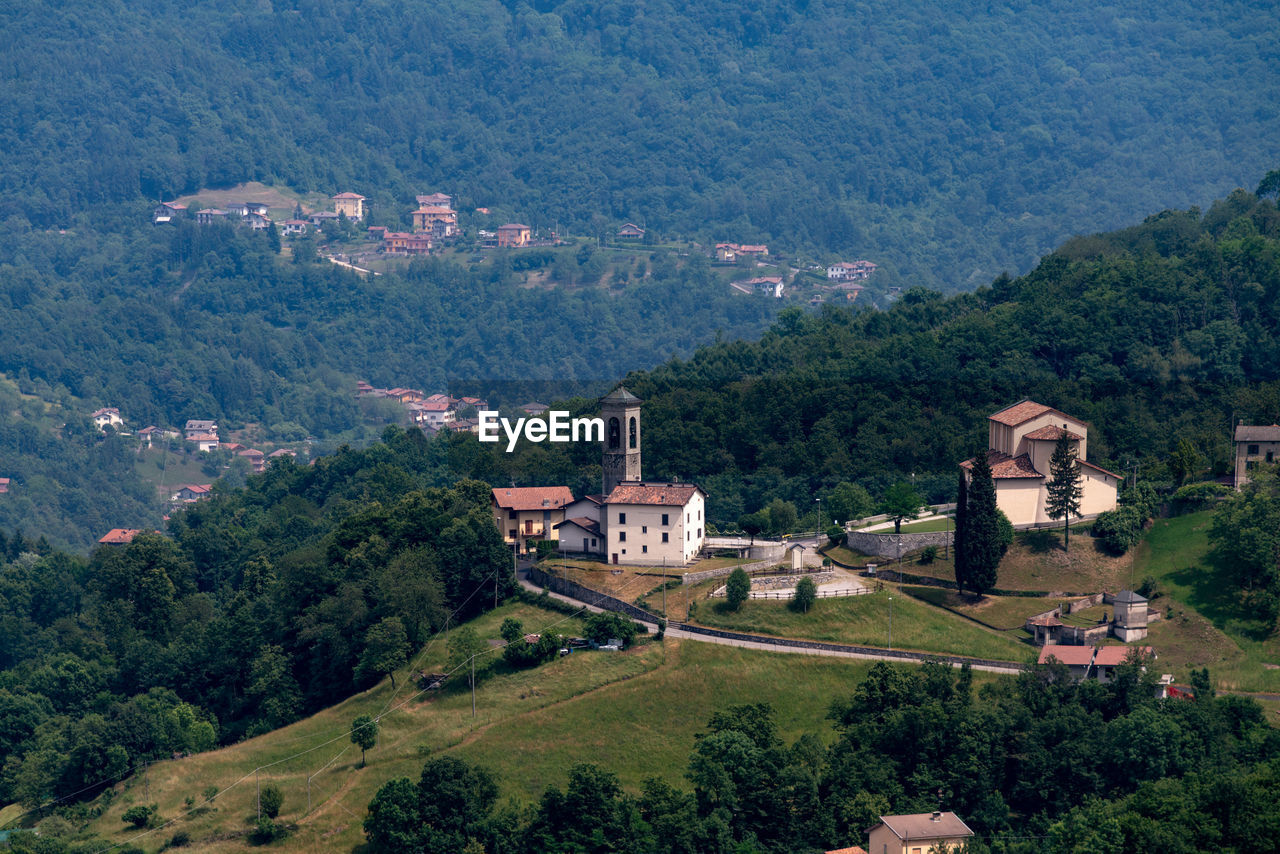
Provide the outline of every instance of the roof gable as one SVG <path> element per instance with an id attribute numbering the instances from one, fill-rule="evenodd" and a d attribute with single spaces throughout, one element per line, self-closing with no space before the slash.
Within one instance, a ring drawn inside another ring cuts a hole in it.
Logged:
<path id="1" fill-rule="evenodd" d="M 502 509 L 518 511 L 559 509 L 573 502 L 573 495 L 567 486 L 555 486 L 551 487 L 541 487 L 492 489 L 493 502 Z"/>

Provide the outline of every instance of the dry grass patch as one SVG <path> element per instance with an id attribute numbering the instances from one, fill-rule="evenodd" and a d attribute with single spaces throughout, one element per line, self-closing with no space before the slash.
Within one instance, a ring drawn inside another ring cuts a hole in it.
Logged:
<path id="1" fill-rule="evenodd" d="M 1082 531 L 1072 530 L 1070 552 L 1062 549 L 1062 533 L 1060 529 L 1045 530 L 1018 532 L 1014 542 L 1001 562 L 996 586 L 1002 589 L 1087 594 L 1106 589 L 1116 591 L 1129 586 L 1133 560 L 1132 553 L 1119 557 L 1110 556 L 1101 550 L 1094 539 Z"/>
<path id="2" fill-rule="evenodd" d="M 941 588 L 917 586 L 903 586 L 903 592 L 936 606 L 946 608 L 977 620 L 995 629 L 1003 631 L 1017 630 L 1024 626 L 1026 619 L 1054 608 L 1061 604 L 1061 600 L 1036 597 L 1005 597 L 988 595 L 977 600 L 958 594 L 954 591 Z"/>

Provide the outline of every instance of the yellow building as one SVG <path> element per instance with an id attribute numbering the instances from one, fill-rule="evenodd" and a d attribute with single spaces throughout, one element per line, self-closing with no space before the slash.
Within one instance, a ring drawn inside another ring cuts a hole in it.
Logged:
<path id="1" fill-rule="evenodd" d="M 343 192 L 332 197 L 335 213 L 344 214 L 351 220 L 362 220 L 364 216 L 364 202 L 367 198 L 352 192 Z"/>
<path id="2" fill-rule="evenodd" d="M 522 551 L 528 551 L 528 541 L 533 540 L 557 540 L 559 536 L 555 528 L 564 521 L 564 510 L 574 499 L 568 487 L 497 488 L 492 490 L 492 508 L 498 529 L 508 545 L 519 544 Z"/>
<path id="3" fill-rule="evenodd" d="M 1001 410 L 989 417 L 989 447 L 987 458 L 992 470 L 996 491 L 997 505 L 1015 526 L 1051 522 L 1047 509 L 1050 460 L 1059 437 L 1065 432 L 1075 450 L 1080 465 L 1082 493 L 1079 516 L 1089 517 L 1115 509 L 1120 476 L 1087 461 L 1087 428 L 1084 422 L 1050 407 L 1029 400 L 1025 400 Z M 967 471 L 972 471 L 973 459 L 960 464 Z"/>

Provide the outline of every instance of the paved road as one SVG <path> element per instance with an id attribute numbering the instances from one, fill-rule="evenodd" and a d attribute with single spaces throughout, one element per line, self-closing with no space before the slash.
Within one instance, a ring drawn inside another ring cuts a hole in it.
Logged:
<path id="1" fill-rule="evenodd" d="M 683 628 L 679 623 L 667 627 L 666 635 L 673 638 L 775 652 L 820 655 L 867 660 L 883 660 L 899 662 L 916 662 L 935 659 L 939 656 L 903 651 L 894 651 L 872 647 L 841 648 L 846 645 L 826 644 L 809 644 L 777 638 L 768 638 L 738 633 L 725 632 L 718 636 Z M 975 661 L 970 664 L 973 669 L 999 673 L 1014 674 L 1021 672 L 1025 668 L 1013 663 L 981 662 Z M 548 590 L 546 595 L 597 613 L 606 610 Z M 527 579 L 527 566 L 521 566 L 516 577 L 521 586 L 534 593 L 541 594 L 545 590 Z M 657 624 L 638 620 L 652 632 L 656 632 Z M 952 661 L 958 667 L 958 658 Z"/>

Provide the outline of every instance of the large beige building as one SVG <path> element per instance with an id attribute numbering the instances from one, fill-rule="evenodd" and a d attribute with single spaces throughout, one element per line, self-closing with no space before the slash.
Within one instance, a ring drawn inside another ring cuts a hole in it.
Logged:
<path id="1" fill-rule="evenodd" d="M 364 216 L 364 203 L 367 197 L 351 192 L 343 192 L 332 197 L 335 206 L 334 212 L 340 215 L 345 214 L 349 220 L 362 220 Z"/>
<path id="2" fill-rule="evenodd" d="M 1080 465 L 1082 494 L 1079 515 L 1087 517 L 1115 509 L 1120 476 L 1087 461 L 1087 426 L 1081 421 L 1050 407 L 1027 399 L 997 412 L 989 417 L 989 448 L 987 455 L 996 487 L 997 505 L 1015 526 L 1051 522 L 1047 509 L 1050 460 L 1059 437 L 1065 432 L 1074 448 Z M 972 471 L 973 459 L 960 464 L 967 471 Z"/>
<path id="3" fill-rule="evenodd" d="M 612 564 L 685 566 L 699 554 L 705 540 L 705 492 L 697 485 L 681 483 L 649 483 L 636 481 L 619 483 L 606 498 L 602 511 L 607 560 Z"/>
<path id="4" fill-rule="evenodd" d="M 1249 479 L 1249 471 L 1260 464 L 1273 464 L 1280 460 L 1280 425 L 1256 426 L 1240 424 L 1235 428 L 1235 454 L 1234 487 L 1239 490 Z"/>

